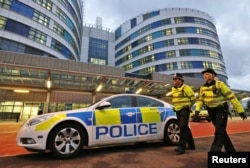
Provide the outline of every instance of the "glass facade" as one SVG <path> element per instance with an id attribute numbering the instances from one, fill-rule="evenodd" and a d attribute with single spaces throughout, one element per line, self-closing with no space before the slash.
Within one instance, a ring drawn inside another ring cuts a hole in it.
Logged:
<path id="1" fill-rule="evenodd" d="M 0 2 L 0 6 L 1 10 L 10 11 L 8 12 L 1 12 L 4 14 L 0 16 L 0 28 L 3 32 L 15 34 L 17 39 L 20 36 L 27 39 L 28 43 L 23 40 L 15 41 L 15 40 L 0 36 L 0 40 L 4 42 L 0 47 L 2 50 L 15 51 L 21 51 L 19 50 L 12 50 L 8 47 L 3 47 L 8 41 L 12 41 L 12 43 L 18 43 L 24 47 L 24 53 L 26 53 L 32 49 L 31 53 L 37 53 L 40 55 L 66 59 L 73 60 L 80 60 L 81 37 L 82 21 L 82 10 L 78 1 L 72 1 L 73 7 L 71 5 L 67 0 L 59 0 L 56 4 L 49 0 L 35 0 L 23 2 L 16 0 L 5 0 Z M 59 3 L 65 8 L 60 8 L 57 3 Z M 54 54 L 55 50 L 58 54 Z M 71 16 L 67 15 L 68 12 Z M 38 4 L 41 7 L 37 7 Z M 59 18 L 60 22 L 57 22 Z M 56 10 L 51 10 L 54 8 Z M 69 19 L 73 18 L 74 20 Z"/>
<path id="2" fill-rule="evenodd" d="M 227 78 L 226 69 L 216 29 L 213 23 L 213 19 L 208 15 L 203 12 L 189 9 L 164 9 L 157 11 L 146 13 L 134 18 L 129 22 L 125 22 L 120 28 L 115 31 L 121 35 L 116 37 L 115 52 L 115 66 L 122 67 L 129 73 L 134 73 L 144 75 L 155 72 L 167 74 L 173 74 L 177 72 L 181 73 L 185 76 L 200 78 L 203 76 L 196 72 L 201 71 L 206 68 L 213 68 L 221 72 L 218 76 L 223 81 L 227 82 Z M 129 23 L 131 25 L 131 29 L 127 29 Z M 180 12 L 183 16 L 178 16 Z"/>
<path id="3" fill-rule="evenodd" d="M 88 58 L 88 62 L 96 64 L 107 65 L 108 65 L 108 41 L 106 40 L 99 39 L 90 37 L 89 39 L 89 43 Z"/>
<path id="4" fill-rule="evenodd" d="M 156 28 L 166 25 L 171 24 L 171 19 L 164 19 L 162 20 L 148 24 L 148 25 L 143 27 L 139 30 L 135 32 L 134 32 L 123 40 L 117 44 L 116 44 L 115 48 L 116 50 L 118 49 L 125 44 L 130 41 L 143 34 L 144 34 L 149 31 Z M 117 32 L 115 33 L 120 35 L 116 37 L 116 41 L 120 36 L 121 38 L 121 28 L 119 28 L 115 31 Z"/>

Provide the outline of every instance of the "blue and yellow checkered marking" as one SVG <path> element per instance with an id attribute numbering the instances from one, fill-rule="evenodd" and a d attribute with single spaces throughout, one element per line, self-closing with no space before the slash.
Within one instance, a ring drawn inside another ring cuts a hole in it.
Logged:
<path id="1" fill-rule="evenodd" d="M 117 125 L 121 124 L 121 118 L 120 111 L 117 107 L 116 109 L 111 109 L 99 110 L 95 110 L 94 115 L 94 119 L 93 117 L 94 123 L 94 125 Z"/>
<path id="2" fill-rule="evenodd" d="M 154 123 L 161 122 L 160 114 L 158 108 L 154 107 L 144 107 L 146 108 L 141 108 L 139 109 L 141 113 L 142 119 L 142 123 Z"/>
<path id="3" fill-rule="evenodd" d="M 143 123 L 152 123 L 163 122 L 167 117 L 175 115 L 175 113 L 170 108 L 158 107 L 160 108 L 154 107 L 146 107 L 144 108 L 128 108 L 118 109 L 120 108 L 114 109 L 96 110 L 94 116 L 94 122 L 93 124 L 97 126 L 104 125 L 112 125 L 122 124 Z"/>
<path id="4" fill-rule="evenodd" d="M 136 109 L 134 108 L 127 108 L 129 109 L 125 108 L 127 109 L 120 109 L 121 120 L 122 124 L 127 124 L 136 123 Z M 129 113 L 134 113 L 134 115 L 130 116 L 126 115 Z"/>
<path id="5" fill-rule="evenodd" d="M 165 110 L 165 115 L 163 121 L 165 121 L 168 117 L 175 116 L 176 116 L 176 113 L 174 112 L 172 108 L 164 108 Z"/>
<path id="6" fill-rule="evenodd" d="M 136 121 L 136 112 L 135 108 L 127 108 L 121 109 L 118 108 L 114 109 L 110 109 L 100 110 L 96 110 L 94 116 L 94 125 L 98 126 L 101 125 L 113 125 L 126 124 L 135 123 Z M 127 115 L 129 114 L 133 115 L 131 116 Z"/>
<path id="7" fill-rule="evenodd" d="M 64 113 L 65 114 L 60 114 L 56 115 L 49 119 L 41 123 L 36 125 L 35 127 L 35 131 L 42 131 L 47 130 L 51 127 L 57 122 L 65 118 L 66 118 L 66 114 Z"/>
<path id="8" fill-rule="evenodd" d="M 67 117 L 75 117 L 81 119 L 86 125 L 91 126 L 92 124 L 92 118 L 93 114 L 92 111 L 88 111 L 86 112 L 81 112 L 71 113 L 67 114 Z"/>
<path id="9" fill-rule="evenodd" d="M 41 123 L 42 124 L 39 124 L 35 127 L 35 131 L 42 131 L 47 130 L 51 127 L 56 123 L 59 121 L 68 117 L 73 117 L 81 119 L 86 125 L 91 126 L 92 124 L 92 112 L 90 111 L 88 112 L 79 112 L 66 114 L 66 113 L 61 114 L 57 114 L 51 118 L 46 121 Z"/>
<path id="10" fill-rule="evenodd" d="M 167 109 L 163 107 L 161 107 L 157 108 L 157 107 L 150 108 L 146 107 L 148 108 L 139 108 L 137 109 L 141 112 L 139 114 L 138 112 L 137 122 L 140 123 L 149 123 L 158 122 L 162 122 L 168 117 L 166 116 L 171 116 L 171 115 L 169 112 L 168 115 L 166 115 Z"/>
<path id="11" fill-rule="evenodd" d="M 167 108 L 161 107 L 160 108 L 154 107 L 152 108 L 147 107 L 143 108 L 136 108 L 112 109 L 98 110 L 94 111 L 94 115 L 92 111 L 78 112 L 66 114 L 66 113 L 56 115 L 48 120 L 42 123 L 37 125 L 35 128 L 36 131 L 41 131 L 49 129 L 52 126 L 58 121 L 67 117 L 73 117 L 78 118 L 81 120 L 88 126 L 97 125 L 95 126 L 106 125 L 118 125 L 123 124 L 144 123 L 153 123 L 162 122 L 167 118 L 171 116 L 175 116 L 175 114 L 171 108 Z M 132 115 L 128 115 L 129 112 Z"/>

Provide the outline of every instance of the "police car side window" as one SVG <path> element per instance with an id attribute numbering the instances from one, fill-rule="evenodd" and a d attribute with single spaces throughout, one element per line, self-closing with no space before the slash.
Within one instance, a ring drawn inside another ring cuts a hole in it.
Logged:
<path id="1" fill-rule="evenodd" d="M 120 108 L 131 107 L 131 96 L 120 96 L 122 97 L 117 97 L 109 100 L 107 101 L 111 103 L 111 108 Z"/>
<path id="2" fill-rule="evenodd" d="M 164 107 L 164 104 L 158 101 L 151 99 L 143 97 L 137 97 L 138 108 L 139 107 Z"/>

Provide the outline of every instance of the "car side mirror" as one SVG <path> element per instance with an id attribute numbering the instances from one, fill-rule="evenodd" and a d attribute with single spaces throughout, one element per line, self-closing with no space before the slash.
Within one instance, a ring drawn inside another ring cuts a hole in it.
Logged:
<path id="1" fill-rule="evenodd" d="M 97 109 L 100 109 L 98 110 L 106 108 L 111 106 L 111 103 L 109 102 L 105 102 L 107 101 L 100 103 L 97 107 Z"/>

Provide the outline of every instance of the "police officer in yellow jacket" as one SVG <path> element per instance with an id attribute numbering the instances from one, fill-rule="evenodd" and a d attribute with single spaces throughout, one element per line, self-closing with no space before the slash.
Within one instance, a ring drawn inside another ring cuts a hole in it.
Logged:
<path id="1" fill-rule="evenodd" d="M 184 82 L 183 77 L 180 73 L 176 73 L 173 78 L 174 84 L 172 88 L 172 101 L 177 118 L 179 123 L 180 129 L 180 141 L 178 146 L 175 150 L 177 153 L 179 155 L 184 153 L 186 149 L 195 150 L 195 146 L 193 137 L 191 131 L 189 127 L 189 119 L 191 106 L 193 105 L 195 101 L 195 97 L 194 92 L 191 87 L 183 83 Z M 187 148 L 186 144 L 188 144 Z"/>
<path id="2" fill-rule="evenodd" d="M 244 109 L 241 104 L 230 89 L 224 82 L 216 80 L 216 76 L 217 74 L 213 69 L 209 68 L 202 71 L 203 76 L 206 81 L 206 82 L 200 89 L 199 100 L 198 98 L 195 113 L 196 117 L 204 104 L 205 105 L 208 111 L 208 113 L 215 128 L 215 134 L 213 142 L 210 149 L 210 152 L 220 152 L 222 149 L 223 145 L 226 152 L 235 152 L 234 146 L 233 145 L 227 133 L 226 128 L 228 119 L 229 111 L 227 101 L 230 101 L 243 120 L 247 118 L 245 114 Z"/>

